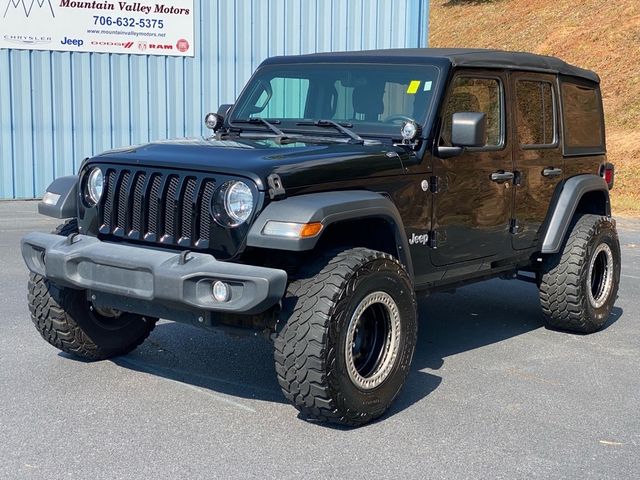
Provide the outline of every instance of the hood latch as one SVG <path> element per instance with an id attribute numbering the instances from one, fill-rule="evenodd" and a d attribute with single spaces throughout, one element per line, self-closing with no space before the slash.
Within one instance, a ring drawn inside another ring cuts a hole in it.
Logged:
<path id="1" fill-rule="evenodd" d="M 267 181 L 269 188 L 268 192 L 271 200 L 275 200 L 286 196 L 286 192 L 282 183 L 282 181 L 278 174 L 271 174 L 267 177 Z"/>

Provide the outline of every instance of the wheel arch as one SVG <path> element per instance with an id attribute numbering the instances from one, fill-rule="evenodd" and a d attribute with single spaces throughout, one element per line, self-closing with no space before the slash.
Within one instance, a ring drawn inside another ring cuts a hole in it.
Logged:
<path id="1" fill-rule="evenodd" d="M 78 213 L 78 186 L 79 178 L 76 174 L 71 176 L 66 176 L 55 179 L 47 188 L 43 198 L 38 204 L 38 212 L 43 215 L 55 218 L 62 219 L 75 218 Z"/>
<path id="2" fill-rule="evenodd" d="M 604 179 L 598 175 L 586 174 L 572 177 L 565 181 L 551 206 L 547 219 L 541 253 L 546 254 L 558 253 L 568 233 L 571 221 L 576 214 L 596 214 L 606 216 L 611 216 L 609 189 Z"/>
<path id="3" fill-rule="evenodd" d="M 372 248 L 391 254 L 403 264 L 413 280 L 413 268 L 409 252 L 409 247 L 400 213 L 390 199 L 381 194 L 368 191 L 339 191 L 308 194 L 292 197 L 270 203 L 257 218 L 248 233 L 247 246 L 251 247 L 299 252 L 340 245 Z M 319 235 L 305 239 L 268 236 L 263 233 L 264 226 L 271 220 L 284 222 L 305 223 L 321 222 L 323 227 Z"/>

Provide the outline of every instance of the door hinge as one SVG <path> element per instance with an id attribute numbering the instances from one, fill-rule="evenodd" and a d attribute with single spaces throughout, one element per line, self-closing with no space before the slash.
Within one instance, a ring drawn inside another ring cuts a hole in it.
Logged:
<path id="1" fill-rule="evenodd" d="M 510 220 L 510 223 L 509 230 L 511 234 L 517 234 L 521 232 L 522 230 L 520 222 L 516 219 L 514 218 Z"/>
<path id="2" fill-rule="evenodd" d="M 271 200 L 274 200 L 285 196 L 286 192 L 282 183 L 282 181 L 278 174 L 271 174 L 267 177 L 267 181 L 269 188 L 268 192 Z"/>
<path id="3" fill-rule="evenodd" d="M 431 176 L 429 179 L 429 188 L 430 192 L 435 194 L 439 193 L 440 182 L 438 176 Z"/>

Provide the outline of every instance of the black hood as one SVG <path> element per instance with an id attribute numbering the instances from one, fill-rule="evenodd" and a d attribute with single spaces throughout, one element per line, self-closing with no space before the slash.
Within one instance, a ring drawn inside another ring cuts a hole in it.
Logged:
<path id="1" fill-rule="evenodd" d="M 280 175 L 285 188 L 295 188 L 337 181 L 377 176 L 398 175 L 402 173 L 402 162 L 408 158 L 407 150 L 387 144 L 375 142 L 356 144 L 334 142 L 316 143 L 298 142 L 281 145 L 271 139 L 234 137 L 230 139 L 221 140 L 200 138 L 158 142 L 106 152 L 91 159 L 89 163 L 112 163 L 199 171 L 241 176 L 252 179 L 262 191 L 266 189 L 266 178 L 273 173 Z"/>

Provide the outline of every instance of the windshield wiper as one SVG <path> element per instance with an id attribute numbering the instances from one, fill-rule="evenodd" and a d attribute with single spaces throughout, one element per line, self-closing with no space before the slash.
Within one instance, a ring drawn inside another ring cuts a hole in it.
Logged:
<path id="1" fill-rule="evenodd" d="M 364 139 L 348 128 L 353 128 L 353 124 L 347 123 L 341 124 L 332 120 L 320 119 L 313 121 L 309 121 L 297 122 L 296 125 L 304 126 L 308 126 L 327 127 L 334 128 L 344 134 L 350 137 L 349 143 L 364 144 Z"/>
<path id="2" fill-rule="evenodd" d="M 267 126 L 276 136 L 278 142 L 282 142 L 290 139 L 283 131 L 274 125 L 281 122 L 278 120 L 274 120 L 271 122 L 263 118 L 259 117 L 252 117 L 254 118 L 242 119 L 234 119 L 231 123 L 259 124 Z"/>

